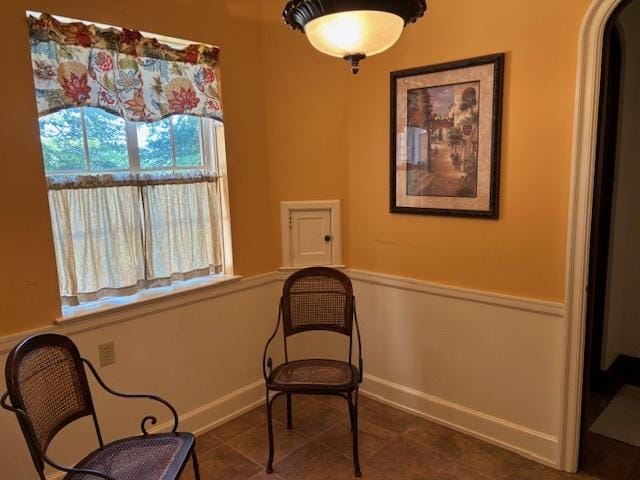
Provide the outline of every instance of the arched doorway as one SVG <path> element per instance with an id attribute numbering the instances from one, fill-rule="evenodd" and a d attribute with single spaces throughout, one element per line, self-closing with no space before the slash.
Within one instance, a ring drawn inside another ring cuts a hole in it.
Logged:
<path id="1" fill-rule="evenodd" d="M 613 108 L 617 108 L 616 74 L 620 69 L 620 44 L 615 25 L 616 18 L 632 0 L 595 0 L 586 15 L 581 32 L 575 122 L 574 152 L 572 168 L 571 202 L 569 220 L 566 283 L 567 333 L 568 346 L 566 377 L 565 418 L 562 455 L 565 469 L 571 472 L 577 470 L 581 436 L 582 414 L 585 410 L 583 395 L 593 378 L 599 359 L 593 360 L 591 356 L 598 327 L 594 323 L 594 316 L 604 301 L 598 297 L 597 277 L 606 266 L 607 235 L 602 227 L 608 220 L 611 210 L 612 169 L 606 158 L 607 146 L 616 138 Z"/>

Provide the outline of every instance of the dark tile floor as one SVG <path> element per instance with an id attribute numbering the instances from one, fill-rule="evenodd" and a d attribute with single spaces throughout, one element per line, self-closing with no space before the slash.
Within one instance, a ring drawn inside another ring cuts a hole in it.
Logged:
<path id="1" fill-rule="evenodd" d="M 320 397 L 298 396 L 294 398 L 294 430 L 287 430 L 285 424 L 284 402 L 280 396 L 274 407 L 276 448 L 274 474 L 268 476 L 264 471 L 267 454 L 267 434 L 264 407 L 257 408 L 199 437 L 197 443 L 202 480 L 341 480 L 354 478 L 351 454 L 351 439 L 346 401 L 335 397 Z M 600 478 L 594 475 L 569 475 L 551 469 L 497 447 L 372 400 L 360 395 L 360 420 L 361 462 L 364 479 L 377 480 L 556 480 L 560 479 L 593 480 Z M 190 464 L 183 476 L 183 480 L 193 480 L 193 475 Z"/>

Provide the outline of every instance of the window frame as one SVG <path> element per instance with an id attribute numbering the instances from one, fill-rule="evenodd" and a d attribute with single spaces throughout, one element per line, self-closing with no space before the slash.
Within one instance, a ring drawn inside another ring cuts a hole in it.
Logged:
<path id="1" fill-rule="evenodd" d="M 197 168 L 182 168 L 178 170 L 189 171 L 209 169 L 217 178 L 218 186 L 219 205 L 221 214 L 221 233 L 222 269 L 220 273 L 176 283 L 165 287 L 152 287 L 143 289 L 133 295 L 118 297 L 106 297 L 95 301 L 85 302 L 75 306 L 62 306 L 61 315 L 56 320 L 57 324 L 72 319 L 85 317 L 90 318 L 94 315 L 107 311 L 132 307 L 152 301 L 158 298 L 170 298 L 176 295 L 182 295 L 186 291 L 195 291 L 217 285 L 223 286 L 229 282 L 238 280 L 243 277 L 235 274 L 230 215 L 229 192 L 225 135 L 225 127 L 223 123 L 207 118 L 201 118 L 202 125 L 206 127 L 201 129 L 201 146 L 208 154 L 209 162 Z M 46 173 L 46 176 L 83 175 L 96 175 L 115 173 L 134 173 L 132 168 L 128 170 L 113 170 L 87 171 L 69 170 Z M 136 129 L 136 122 L 128 122 L 132 127 Z M 158 172 L 156 169 L 137 172 Z M 86 128 L 82 130 L 86 135 Z"/>

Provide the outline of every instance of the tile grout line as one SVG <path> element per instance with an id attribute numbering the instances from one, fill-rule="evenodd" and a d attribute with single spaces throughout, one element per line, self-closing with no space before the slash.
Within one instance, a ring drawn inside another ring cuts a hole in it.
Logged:
<path id="1" fill-rule="evenodd" d="M 224 445 L 231 449 L 252 463 L 260 467 L 261 471 L 257 473 L 249 479 L 256 477 L 266 469 L 266 466 L 259 463 L 229 443 L 231 441 L 249 432 L 267 426 L 266 425 L 255 425 L 225 441 L 213 434 L 215 438 L 222 442 L 221 444 L 207 451 L 211 451 Z M 277 460 L 274 464 L 274 466 L 316 439 L 300 432 L 295 432 L 305 440 L 300 446 L 295 448 L 291 451 Z M 287 425 L 273 417 L 273 421 L 286 428 Z"/>
<path id="2" fill-rule="evenodd" d="M 465 455 L 450 454 L 438 448 L 438 455 L 444 461 L 439 465 L 435 466 L 434 474 L 438 477 L 445 474 L 450 469 L 456 470 L 460 469 L 460 475 L 479 480 L 495 480 L 499 478 L 525 478 L 516 473 L 519 468 L 523 469 L 522 474 L 527 473 L 526 478 L 530 480 L 535 480 L 568 478 L 564 474 L 550 475 L 541 464 L 539 469 L 530 468 L 515 461 L 506 460 L 508 464 L 502 465 L 501 456 L 488 451 L 479 451 L 481 463 L 477 461 L 476 457 L 469 458 Z M 322 416 L 328 419 L 333 417 L 337 418 L 329 426 L 313 434 L 303 433 L 295 428 L 295 422 L 293 431 L 299 438 L 300 444 L 281 457 L 275 459 L 274 465 L 276 469 L 283 468 L 292 475 L 283 476 L 277 469 L 271 479 L 276 480 L 290 480 L 297 477 L 299 470 L 288 471 L 282 464 L 292 456 L 298 454 L 303 449 L 311 449 L 316 448 L 310 444 L 332 452 L 331 456 L 338 455 L 344 459 L 351 459 L 353 455 L 348 453 L 348 448 L 337 448 L 339 443 L 344 444 L 343 428 L 349 429 L 349 422 L 348 417 L 342 418 L 344 411 L 336 402 L 325 402 L 318 398 L 309 396 L 310 403 L 305 408 L 306 412 L 299 419 L 310 419 L 309 415 L 313 415 L 316 405 L 323 405 L 327 407 Z M 362 418 L 364 413 L 374 414 L 378 413 L 375 408 L 370 409 L 364 401 L 359 407 L 359 425 L 360 434 L 365 433 L 362 429 L 366 422 L 395 436 L 385 441 L 386 435 L 375 436 L 376 431 L 367 430 L 368 437 L 373 434 L 377 441 L 382 440 L 380 446 L 365 456 L 360 456 L 367 471 L 364 476 L 373 475 L 385 480 L 394 480 L 386 474 L 390 471 L 385 467 L 379 471 L 375 466 L 374 458 L 401 438 L 422 450 L 429 447 L 411 435 L 411 430 L 400 418 L 395 424 L 400 427 L 399 431 L 389 430 L 383 426 L 386 422 L 379 424 L 369 418 Z M 251 452 L 256 445 L 258 429 L 263 430 L 264 438 L 259 442 L 260 448 L 264 448 L 263 441 L 267 440 L 266 421 L 265 414 L 257 407 L 256 411 L 260 415 L 254 415 L 248 423 L 245 419 L 246 428 L 226 440 L 224 440 L 213 433 L 215 429 L 208 432 L 220 444 L 201 452 L 203 456 L 207 455 L 211 452 L 224 446 L 260 469 L 256 473 L 246 477 L 246 480 L 256 480 L 264 476 L 266 461 L 258 462 L 230 444 L 238 439 L 238 445 L 247 447 L 246 450 Z M 341 431 L 336 433 L 340 438 L 340 442 L 328 443 L 321 439 L 328 432 L 339 427 Z M 280 409 L 278 414 L 274 414 L 273 421 L 277 429 L 286 429 L 286 420 L 282 420 L 284 411 Z M 640 466 L 640 457 L 636 457 L 629 474 L 624 480 L 632 480 L 634 471 Z M 484 466 L 484 461 L 495 460 L 499 462 L 490 462 L 493 467 L 487 470 Z M 611 445 L 606 444 L 599 451 L 599 456 L 603 456 L 605 450 L 609 449 Z M 279 433 L 280 439 L 287 439 L 287 430 Z M 242 435 L 248 436 L 244 439 L 252 442 L 239 441 Z M 577 479 L 591 477 L 576 476 Z M 391 421 L 395 418 L 391 416 L 387 420 Z M 340 412 L 341 416 L 337 417 L 336 412 Z M 276 449 L 279 443 L 276 438 Z M 318 425 L 316 421 L 310 425 Z M 226 430 L 231 433 L 235 429 Z M 237 480 L 245 480 L 244 476 Z M 323 419 L 320 424 L 325 424 Z M 494 467 L 498 469 L 493 472 Z"/>
<path id="3" fill-rule="evenodd" d="M 308 435 L 299 431 L 295 431 L 295 427 L 291 430 L 303 437 L 306 441 L 302 444 L 274 462 L 274 468 L 280 463 L 292 455 L 313 442 L 316 442 L 338 453 L 343 454 L 327 445 L 318 439 L 324 434 L 338 425 L 343 422 L 342 420 L 333 424 L 327 428 L 314 435 Z M 312 402 L 315 402 L 326 406 L 336 413 L 339 409 L 330 404 L 326 404 L 316 399 L 315 396 L 309 396 Z M 273 417 L 273 421 L 278 423 L 285 428 L 287 428 L 287 424 Z M 257 426 L 253 428 L 259 428 Z"/>
<path id="4" fill-rule="evenodd" d="M 295 426 L 293 431 L 305 439 L 306 441 L 291 451 L 274 462 L 274 468 L 280 463 L 309 444 L 315 442 L 337 453 L 343 457 L 352 460 L 352 454 L 347 454 L 323 442 L 320 437 L 337 426 L 344 424 L 349 428 L 350 420 L 340 420 L 314 435 L 309 435 L 295 430 Z M 232 440 L 253 430 L 263 427 L 265 425 L 256 425 L 243 432 L 232 437 L 225 441 L 218 437 L 215 437 L 222 442 L 222 443 L 249 460 L 253 463 L 259 466 L 264 470 L 266 467 L 257 463 L 256 461 L 249 457 L 229 443 Z M 320 404 L 327 407 L 336 412 L 345 413 L 333 404 L 322 402 L 314 396 L 309 396 L 311 402 Z M 281 427 L 287 428 L 286 423 L 278 419 L 274 415 L 273 422 L 278 423 Z M 393 441 L 391 440 L 374 452 L 371 456 L 388 446 Z M 401 436 L 401 433 L 392 432 L 378 425 L 376 426 L 388 431 L 389 433 Z M 256 477 L 262 472 L 259 472 L 249 479 Z M 362 419 L 364 422 L 369 420 Z M 379 472 L 380 475 L 384 476 Z"/>
<path id="5" fill-rule="evenodd" d="M 298 434 L 305 438 L 305 442 L 298 447 L 293 449 L 293 450 L 280 458 L 275 462 L 275 450 L 274 453 L 274 467 L 283 460 L 299 450 L 313 441 L 314 439 L 302 434 Z M 225 445 L 232 449 L 263 469 L 263 470 L 267 469 L 265 465 L 261 465 L 233 446 L 227 443 L 223 445 Z M 243 433 L 243 434 L 255 429 L 259 428 L 261 426 L 256 426 L 250 429 Z M 241 434 L 234 437 L 233 438 L 240 436 Z"/>

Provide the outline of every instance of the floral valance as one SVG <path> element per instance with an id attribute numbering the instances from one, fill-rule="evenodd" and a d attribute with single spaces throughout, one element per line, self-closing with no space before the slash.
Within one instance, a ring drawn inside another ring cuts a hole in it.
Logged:
<path id="1" fill-rule="evenodd" d="M 62 23 L 46 13 L 37 18 L 32 16 L 28 18 L 30 32 L 31 52 L 38 110 L 40 116 L 65 108 L 83 106 L 98 107 L 132 121 L 153 122 L 174 114 L 186 114 L 222 120 L 218 66 L 218 48 L 195 44 L 182 49 L 176 49 L 132 30 L 104 29 L 79 22 Z"/>

